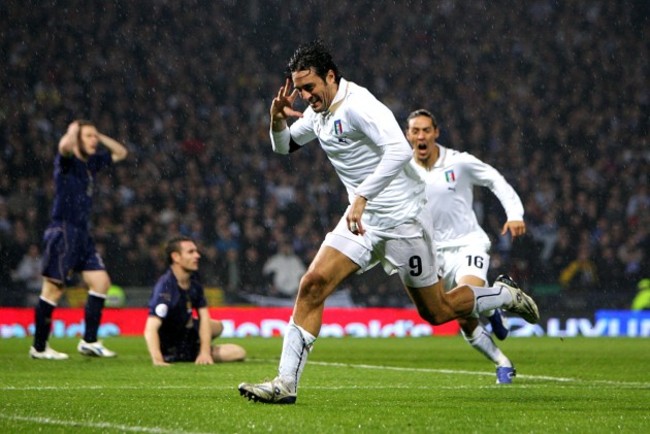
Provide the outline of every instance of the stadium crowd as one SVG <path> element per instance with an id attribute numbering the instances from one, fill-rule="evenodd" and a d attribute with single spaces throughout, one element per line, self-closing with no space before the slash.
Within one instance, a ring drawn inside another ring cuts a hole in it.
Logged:
<path id="1" fill-rule="evenodd" d="M 192 235 L 203 247 L 202 278 L 206 286 L 221 286 L 231 304 L 243 301 L 242 295 L 270 293 L 272 280 L 263 273 L 264 263 L 287 241 L 306 266 L 326 233 L 335 223 L 347 204 L 346 194 L 317 145 L 302 149 L 299 157 L 281 158 L 272 153 L 268 137 L 268 105 L 283 80 L 285 62 L 297 43 L 320 36 L 331 45 L 346 78 L 366 85 L 404 121 L 410 110 L 423 107 L 435 113 L 442 128 L 441 144 L 473 153 L 502 172 L 524 200 L 529 235 L 514 243 L 499 234 L 505 217 L 498 202 L 489 191 L 476 190 L 474 207 L 493 242 L 492 277 L 505 270 L 529 288 L 562 287 L 557 304 L 569 303 L 573 294 L 626 308 L 636 292 L 636 283 L 650 271 L 650 158 L 649 129 L 650 23 L 648 2 L 573 1 L 397 2 L 354 1 L 325 11 L 316 1 L 178 2 L 160 0 L 143 2 L 107 1 L 90 5 L 83 1 L 0 3 L 2 102 L 0 106 L 0 283 L 6 304 L 27 303 L 11 297 L 34 289 L 33 275 L 17 271 L 28 268 L 48 220 L 53 192 L 52 167 L 58 141 L 73 118 L 86 118 L 129 147 L 129 158 L 97 181 L 93 232 L 114 282 L 122 286 L 152 286 L 166 265 L 160 248 L 174 234 Z M 348 281 L 347 286 L 358 305 L 408 305 L 407 295 L 380 272 Z"/>

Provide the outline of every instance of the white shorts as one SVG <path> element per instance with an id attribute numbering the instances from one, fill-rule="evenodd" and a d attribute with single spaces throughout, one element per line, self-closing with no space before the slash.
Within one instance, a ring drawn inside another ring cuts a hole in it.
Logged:
<path id="1" fill-rule="evenodd" d="M 418 218 L 402 224 L 397 227 L 380 231 L 364 227 L 366 233 L 362 236 L 353 234 L 348 228 L 346 219 L 347 210 L 333 231 L 326 235 L 323 245 L 335 248 L 361 267 L 358 273 L 362 273 L 381 263 L 386 273 L 391 274 L 398 273 L 403 284 L 408 287 L 419 288 L 430 286 L 438 281 L 435 262 L 435 248 L 429 232 L 424 229 L 428 225 Z"/>
<path id="2" fill-rule="evenodd" d="M 490 261 L 489 250 L 491 245 L 478 243 L 477 244 L 455 247 L 437 248 L 436 260 L 438 268 L 438 274 L 441 275 L 447 292 L 457 286 L 458 279 L 462 276 L 471 275 L 479 278 L 483 280 L 487 283 L 487 275 Z"/>

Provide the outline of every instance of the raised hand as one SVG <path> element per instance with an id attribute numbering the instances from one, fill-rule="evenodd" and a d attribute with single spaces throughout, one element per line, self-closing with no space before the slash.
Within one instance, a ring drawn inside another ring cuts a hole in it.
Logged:
<path id="1" fill-rule="evenodd" d="M 274 122 L 281 121 L 286 121 L 287 118 L 292 117 L 302 117 L 302 113 L 293 109 L 293 105 L 298 95 L 298 90 L 296 89 L 291 90 L 291 80 L 287 78 L 284 86 L 279 89 L 277 96 L 273 99 L 270 110 L 271 117 Z"/>

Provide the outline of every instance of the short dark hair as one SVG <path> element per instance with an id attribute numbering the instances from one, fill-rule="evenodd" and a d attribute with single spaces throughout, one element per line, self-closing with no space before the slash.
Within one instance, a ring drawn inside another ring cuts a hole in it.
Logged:
<path id="1" fill-rule="evenodd" d="M 93 122 L 89 120 L 85 119 L 77 119 L 76 121 L 79 127 L 86 126 L 95 126 Z"/>
<path id="2" fill-rule="evenodd" d="M 92 121 L 85 119 L 77 119 L 76 121 L 79 128 L 77 138 L 78 143 L 81 144 L 82 142 L 82 138 L 81 140 L 82 134 L 82 129 L 84 126 L 88 126 L 95 127 L 95 125 Z"/>
<path id="3" fill-rule="evenodd" d="M 317 38 L 316 40 L 302 44 L 296 49 L 289 61 L 287 67 L 287 75 L 290 77 L 293 72 L 312 69 L 313 68 L 316 74 L 324 80 L 331 69 L 334 73 L 336 83 L 339 83 L 341 78 L 339 70 L 337 66 L 334 62 L 330 53 L 324 42 Z"/>
<path id="4" fill-rule="evenodd" d="M 173 263 L 171 256 L 172 253 L 181 251 L 181 246 L 180 248 L 181 243 L 187 241 L 194 242 L 193 238 L 186 236 L 177 236 L 168 240 L 165 249 L 165 257 L 169 266 Z"/>
<path id="5" fill-rule="evenodd" d="M 429 111 L 425 109 L 417 109 L 409 114 L 407 118 L 407 128 L 408 126 L 408 122 L 412 119 L 416 117 L 423 116 L 430 118 L 432 120 L 432 124 L 434 128 L 438 128 L 438 124 L 436 119 L 434 115 Z"/>

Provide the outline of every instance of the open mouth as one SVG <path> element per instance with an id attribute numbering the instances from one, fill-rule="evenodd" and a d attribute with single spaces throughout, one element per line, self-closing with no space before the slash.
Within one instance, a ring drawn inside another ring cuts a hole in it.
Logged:
<path id="1" fill-rule="evenodd" d="M 427 149 L 427 145 L 423 143 L 421 143 L 417 145 L 417 149 L 420 150 L 425 150 Z"/>

